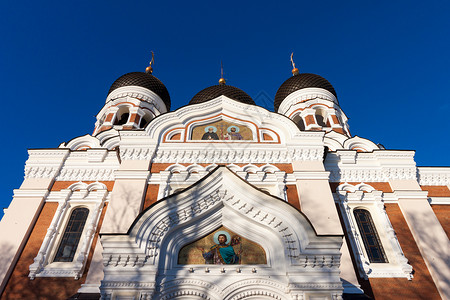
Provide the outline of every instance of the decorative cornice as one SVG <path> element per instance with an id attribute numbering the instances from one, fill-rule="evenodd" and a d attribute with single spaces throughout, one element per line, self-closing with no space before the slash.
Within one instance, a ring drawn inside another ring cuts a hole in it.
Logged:
<path id="1" fill-rule="evenodd" d="M 269 149 L 248 148 L 236 149 L 210 149 L 206 152 L 204 148 L 200 149 L 175 149 L 171 150 L 167 149 L 157 151 L 152 163 L 172 163 L 176 162 L 181 163 L 260 163 L 266 163 L 269 161 L 272 163 L 290 163 L 294 161 L 303 161 L 322 160 L 324 148 L 320 147 L 321 148 L 291 149 L 288 150 L 284 149 L 279 150 Z"/>
<path id="2" fill-rule="evenodd" d="M 56 181 L 112 181 L 115 179 L 114 172 L 118 167 L 105 168 L 107 167 L 103 167 L 101 168 L 63 168 L 60 173 L 56 177 Z"/>
<path id="3" fill-rule="evenodd" d="M 59 169 L 59 167 L 55 167 L 37 166 L 28 166 L 28 164 L 25 168 L 25 174 L 24 178 L 26 179 L 33 178 L 52 178 L 55 176 Z"/>
<path id="4" fill-rule="evenodd" d="M 419 167 L 418 170 L 419 184 L 422 185 L 439 186 L 439 185 L 443 186 L 448 185 L 446 186 L 450 186 L 450 167 L 443 168 L 441 167 Z"/>
<path id="5" fill-rule="evenodd" d="M 135 147 L 137 148 L 130 147 L 126 147 L 128 148 L 121 147 L 120 150 L 120 156 L 122 160 L 145 160 L 149 161 L 152 157 L 154 152 L 154 150 L 155 149 Z"/>
<path id="6" fill-rule="evenodd" d="M 390 180 L 417 180 L 415 167 L 397 168 L 393 167 L 361 168 L 342 168 L 336 167 L 330 168 L 329 166 L 326 170 L 330 172 L 330 181 L 333 182 L 387 182 Z"/>

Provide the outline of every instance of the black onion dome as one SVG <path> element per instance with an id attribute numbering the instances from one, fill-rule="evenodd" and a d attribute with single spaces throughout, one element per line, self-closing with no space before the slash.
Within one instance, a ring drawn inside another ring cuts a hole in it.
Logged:
<path id="1" fill-rule="evenodd" d="M 215 85 L 204 89 L 199 92 L 190 100 L 189 104 L 193 104 L 202 103 L 213 99 L 223 95 L 234 100 L 247 104 L 255 105 L 254 100 L 246 93 L 240 89 L 232 86 L 226 85 Z"/>
<path id="2" fill-rule="evenodd" d="M 121 87 L 130 86 L 139 86 L 150 90 L 156 94 L 162 99 L 166 106 L 167 110 L 171 110 L 170 109 L 171 102 L 169 93 L 167 89 L 163 83 L 159 79 L 152 75 L 147 73 L 141 72 L 132 72 L 124 75 L 118 78 L 111 86 L 109 90 L 108 95 L 113 91 Z"/>
<path id="3" fill-rule="evenodd" d="M 337 99 L 337 95 L 332 85 L 324 78 L 318 75 L 309 73 L 302 73 L 297 75 L 296 75 L 289 78 L 282 84 L 276 93 L 274 103 L 275 111 L 277 111 L 283 100 L 290 94 L 298 90 L 306 88 L 321 88 L 331 92 Z"/>

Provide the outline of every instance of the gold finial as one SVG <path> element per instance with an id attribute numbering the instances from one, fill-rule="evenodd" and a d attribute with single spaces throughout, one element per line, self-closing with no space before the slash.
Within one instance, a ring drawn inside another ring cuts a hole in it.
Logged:
<path id="1" fill-rule="evenodd" d="M 292 72 L 293 76 L 298 75 L 299 73 L 299 69 L 295 67 L 295 63 L 293 59 L 293 53 L 292 51 L 290 58 L 292 66 L 293 67 Z"/>
<path id="2" fill-rule="evenodd" d="M 146 71 L 147 74 L 152 74 L 153 70 L 152 66 L 154 63 L 154 53 L 155 52 L 151 51 L 152 57 L 151 61 L 149 62 L 149 66 L 147 67 L 145 71 Z"/>
<path id="3" fill-rule="evenodd" d="M 226 81 L 223 77 L 223 64 L 221 60 L 221 78 L 219 80 L 219 85 L 225 85 L 226 83 Z"/>

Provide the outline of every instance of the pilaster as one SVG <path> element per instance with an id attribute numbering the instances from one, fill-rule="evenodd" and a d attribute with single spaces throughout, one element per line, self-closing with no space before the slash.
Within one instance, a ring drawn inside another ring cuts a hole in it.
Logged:
<path id="1" fill-rule="evenodd" d="M 390 183 L 395 194 L 398 198 L 399 206 L 402 212 L 425 262 L 436 285 L 442 298 L 445 299 L 450 299 L 450 267 L 449 263 L 450 259 L 449 255 L 450 243 L 447 236 L 427 200 L 427 192 L 422 190 L 416 180 L 392 180 Z"/>
<path id="2" fill-rule="evenodd" d="M 0 265 L 0 294 L 2 293 L 17 261 L 27 241 L 29 235 L 40 213 L 46 197 L 51 187 L 53 181 L 59 172 L 63 164 L 69 153 L 69 149 L 55 149 L 43 150 L 37 149 L 28 151 L 29 157 L 25 166 L 25 178 L 20 188 L 15 190 L 13 199 L 0 223 L 0 247 L 2 250 L 2 265 Z"/>

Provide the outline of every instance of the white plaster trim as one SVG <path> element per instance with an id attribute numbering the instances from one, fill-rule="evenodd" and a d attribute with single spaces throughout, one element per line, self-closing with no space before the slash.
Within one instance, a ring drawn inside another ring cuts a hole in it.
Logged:
<path id="1" fill-rule="evenodd" d="M 168 111 L 166 106 L 162 99 L 158 95 L 152 91 L 148 89 L 138 86 L 124 86 L 126 87 L 121 87 L 115 90 L 109 94 L 107 98 L 105 103 L 107 104 L 122 102 L 121 98 L 129 97 L 130 98 L 134 98 L 141 101 L 144 101 L 154 106 L 156 110 L 154 113 L 157 112 L 155 115 L 160 115 L 158 114 L 164 113 Z"/>
<path id="2" fill-rule="evenodd" d="M 269 161 L 272 163 L 290 163 L 293 161 L 307 161 L 322 160 L 324 151 L 323 147 L 310 148 L 284 149 L 277 149 L 261 147 L 261 145 L 258 147 L 247 145 L 239 147 L 238 145 L 232 149 L 227 149 L 224 147 L 212 147 L 205 151 L 205 147 L 188 147 L 183 144 L 183 149 L 159 149 L 156 153 L 152 161 L 154 163 L 171 163 L 175 162 L 182 163 L 244 163 L 265 163 Z"/>
<path id="3" fill-rule="evenodd" d="M 116 171 L 115 172 L 115 179 L 147 179 L 150 173 L 150 171 L 128 170 L 118 170 Z"/>
<path id="4" fill-rule="evenodd" d="M 67 189 L 56 192 L 52 192 L 53 196 L 59 195 L 59 204 L 43 242 L 38 253 L 30 267 L 29 277 L 32 281 L 35 277 L 73 277 L 78 280 L 83 272 L 89 251 L 94 235 L 108 192 L 104 184 L 97 182 L 89 184 L 79 182 L 73 184 Z M 89 214 L 78 245 L 73 262 L 51 262 L 52 257 L 54 256 L 65 229 L 66 224 L 72 210 L 80 205 L 89 209 Z M 86 198 L 92 201 L 79 201 Z"/>
<path id="5" fill-rule="evenodd" d="M 294 171 L 293 174 L 296 180 L 325 180 L 323 179 L 327 180 L 329 179 L 329 175 L 330 173 L 326 171 Z"/>
<path id="6" fill-rule="evenodd" d="M 325 162 L 325 169 L 330 172 L 330 182 L 388 182 L 391 180 L 417 180 L 417 169 L 414 160 L 414 151 L 378 150 L 369 153 L 359 152 L 352 150 L 338 150 L 327 155 Z"/>
<path id="7" fill-rule="evenodd" d="M 450 167 L 418 167 L 418 171 L 419 183 L 421 185 L 436 186 L 440 186 L 438 185 L 446 186 L 444 185 L 450 186 Z"/>
<path id="8" fill-rule="evenodd" d="M 432 205 L 449 205 L 450 203 L 450 197 L 428 197 L 428 202 Z"/>
<path id="9" fill-rule="evenodd" d="M 286 115 L 286 113 L 290 110 L 292 106 L 300 102 L 304 102 L 309 100 L 313 100 L 317 99 L 322 100 L 326 100 L 332 102 L 327 105 L 334 104 L 338 107 L 338 102 L 336 97 L 330 92 L 324 89 L 320 88 L 305 88 L 296 91 L 290 94 L 283 100 L 278 109 L 278 113 Z"/>
<path id="10" fill-rule="evenodd" d="M 25 179 L 32 178 L 53 178 L 58 172 L 69 154 L 69 149 L 38 149 L 36 150 L 28 150 L 29 157 L 26 162 L 25 169 Z"/>
<path id="11" fill-rule="evenodd" d="M 48 190 L 40 190 L 22 189 L 14 189 L 13 192 L 14 197 L 36 197 L 43 198 L 47 196 L 49 192 Z"/>
<path id="12" fill-rule="evenodd" d="M 429 191 L 410 190 L 397 190 L 393 192 L 395 196 L 399 199 L 418 199 L 422 200 L 427 198 L 428 192 Z"/>
<path id="13" fill-rule="evenodd" d="M 408 260 L 404 255 L 384 207 L 383 192 L 376 190 L 369 185 L 364 183 L 354 186 L 346 183 L 340 185 L 336 190 L 339 206 L 349 238 L 351 246 L 360 275 L 366 278 L 379 278 L 404 277 L 410 280 L 412 279 L 412 266 L 408 264 Z M 354 208 L 362 208 L 366 210 L 371 214 L 372 220 L 377 231 L 388 262 L 386 263 L 371 263 L 368 258 L 353 212 Z"/>
<path id="14" fill-rule="evenodd" d="M 81 148 L 101 148 L 100 141 L 96 138 L 88 134 L 73 139 L 67 143 L 64 143 L 60 144 L 59 148 L 68 148 L 71 150 L 77 150 Z"/>

